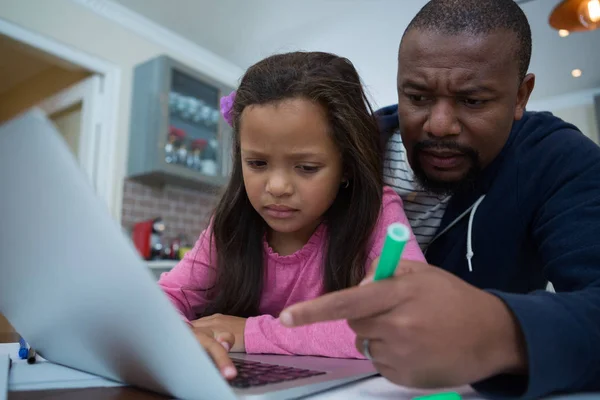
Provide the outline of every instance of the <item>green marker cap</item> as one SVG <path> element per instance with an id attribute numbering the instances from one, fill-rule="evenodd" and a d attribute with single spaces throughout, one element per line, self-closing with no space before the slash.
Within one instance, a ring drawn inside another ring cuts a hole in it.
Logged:
<path id="1" fill-rule="evenodd" d="M 421 396 L 413 398 L 413 400 L 461 400 L 461 396 L 459 393 L 455 392 L 448 392 L 444 393 L 440 393 L 429 395 Z"/>
<path id="2" fill-rule="evenodd" d="M 374 281 L 386 279 L 394 275 L 395 270 L 400 260 L 406 244 L 410 238 L 410 230 L 406 225 L 399 223 L 393 223 L 388 228 L 386 237 L 380 258 L 375 272 Z"/>

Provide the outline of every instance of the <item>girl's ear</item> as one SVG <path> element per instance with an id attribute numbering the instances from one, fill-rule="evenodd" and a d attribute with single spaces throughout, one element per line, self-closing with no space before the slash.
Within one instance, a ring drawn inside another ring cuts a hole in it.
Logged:
<path id="1" fill-rule="evenodd" d="M 345 189 L 349 187 L 350 183 L 350 178 L 348 173 L 344 173 L 342 177 L 341 183 L 341 187 Z"/>

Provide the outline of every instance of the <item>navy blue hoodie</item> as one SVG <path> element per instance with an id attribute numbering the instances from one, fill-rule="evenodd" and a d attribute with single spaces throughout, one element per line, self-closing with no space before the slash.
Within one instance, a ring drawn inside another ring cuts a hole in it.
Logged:
<path id="1" fill-rule="evenodd" d="M 556 392 L 600 391 L 600 148 L 575 127 L 548 113 L 526 112 L 522 119 L 514 122 L 511 133 L 503 149 L 493 162 L 483 171 L 474 188 L 454 195 L 449 203 L 436 237 L 430 244 L 426 252 L 427 261 L 452 273 L 475 286 L 487 290 L 501 298 L 515 315 L 525 338 L 529 363 L 529 377 L 497 376 L 472 385 L 476 390 L 493 398 L 532 399 Z M 383 141 L 398 128 L 397 106 L 389 106 L 377 112 Z M 552 282 L 557 294 L 545 291 L 547 281 Z"/>

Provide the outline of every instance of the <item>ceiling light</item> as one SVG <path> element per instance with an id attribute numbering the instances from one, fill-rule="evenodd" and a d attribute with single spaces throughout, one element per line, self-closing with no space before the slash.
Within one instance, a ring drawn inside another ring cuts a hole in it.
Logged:
<path id="1" fill-rule="evenodd" d="M 560 29 L 559 32 L 558 31 L 560 37 L 566 37 L 571 33 L 568 30 L 564 29 Z"/>
<path id="2" fill-rule="evenodd" d="M 598 22 L 600 22 L 600 0 L 588 0 L 587 3 L 585 2 L 582 3 L 579 8 L 580 15 L 580 19 L 583 24 L 587 26 L 594 25 Z"/>
<path id="3" fill-rule="evenodd" d="M 571 73 L 573 77 L 577 78 L 581 76 L 582 74 L 582 73 L 581 69 L 573 69 Z"/>
<path id="4" fill-rule="evenodd" d="M 554 8 L 549 18 L 549 24 L 554 28 L 558 30 L 568 30 L 569 32 L 586 31 L 592 30 L 600 28 L 600 0 L 563 0 Z"/>

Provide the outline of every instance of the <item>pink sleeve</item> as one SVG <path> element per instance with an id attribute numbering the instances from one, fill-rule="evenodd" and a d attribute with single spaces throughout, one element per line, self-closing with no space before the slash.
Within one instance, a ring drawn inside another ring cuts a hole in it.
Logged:
<path id="1" fill-rule="evenodd" d="M 171 271 L 163 273 L 159 279 L 158 284 L 179 312 L 188 323 L 192 320 L 196 319 L 198 314 L 204 310 L 207 302 L 207 290 L 214 284 L 216 277 L 215 263 L 216 259 L 214 245 L 211 250 L 209 243 L 211 234 L 210 235 L 210 228 L 202 232 L 194 247 L 184 257 Z"/>
<path id="2" fill-rule="evenodd" d="M 368 271 L 372 263 L 381 253 L 387 232 L 388 226 L 393 223 L 398 222 L 405 224 L 411 231 L 411 237 L 409 241 L 406 245 L 401 259 L 426 262 L 425 258 L 417 242 L 406 215 L 403 208 L 403 203 L 399 195 L 391 188 L 386 186 L 383 193 L 382 206 L 379 218 L 372 236 L 371 246 L 366 267 Z"/>
<path id="3" fill-rule="evenodd" d="M 268 315 L 249 318 L 246 323 L 244 337 L 246 352 L 250 354 L 310 355 L 337 358 L 355 358 L 364 359 L 364 356 L 355 348 L 355 333 L 351 330 L 346 321 L 337 321 L 320 323 L 294 328 L 283 327 L 275 317 Z"/>

